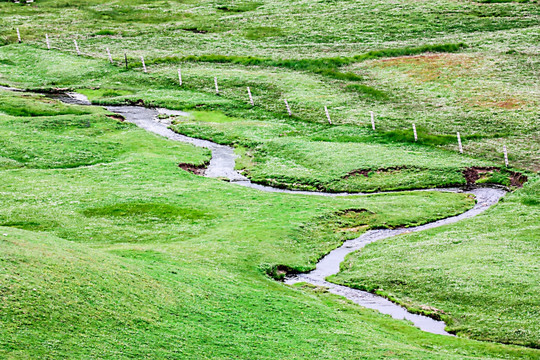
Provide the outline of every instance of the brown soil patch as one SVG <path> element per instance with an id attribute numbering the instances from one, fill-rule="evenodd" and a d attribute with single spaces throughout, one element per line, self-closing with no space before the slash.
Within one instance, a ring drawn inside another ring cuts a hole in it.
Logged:
<path id="1" fill-rule="evenodd" d="M 204 34 L 208 33 L 208 31 L 200 29 L 194 28 L 182 28 L 182 30 L 191 32 L 195 33 Z"/>
<path id="2" fill-rule="evenodd" d="M 474 66 L 479 61 L 475 57 L 468 54 L 424 54 L 426 55 L 405 56 L 380 60 L 378 60 L 374 63 L 382 67 L 403 66 L 407 66 L 406 73 L 419 82 L 426 82 L 449 77 L 454 78 L 462 73 L 468 73 L 470 68 Z"/>
<path id="3" fill-rule="evenodd" d="M 366 212 L 374 214 L 373 213 L 373 212 L 369 210 L 365 209 L 344 209 L 346 210 L 342 210 L 335 213 L 340 216 L 351 214 L 365 213 Z"/>
<path id="4" fill-rule="evenodd" d="M 51 88 L 48 92 L 48 93 L 57 94 L 63 94 L 70 90 L 70 88 L 66 88 L 68 87 L 64 88 Z"/>
<path id="5" fill-rule="evenodd" d="M 467 185 L 472 185 L 476 183 L 480 178 L 489 174 L 493 173 L 497 168 L 493 167 L 471 167 L 464 170 L 463 174 L 467 182 Z"/>
<path id="6" fill-rule="evenodd" d="M 134 100 L 128 99 L 124 100 L 130 105 L 139 106 L 144 106 L 144 100 L 140 99 Z"/>
<path id="7" fill-rule="evenodd" d="M 388 173 L 405 169 L 406 167 L 400 166 L 402 167 L 394 167 L 382 168 L 375 170 L 361 169 L 357 169 L 350 172 L 343 177 L 343 179 L 346 179 L 353 176 L 357 176 L 360 175 L 365 177 L 369 177 L 369 172 L 374 172 L 378 174 L 383 173 Z"/>
<path id="8" fill-rule="evenodd" d="M 109 115 L 105 115 L 109 118 L 117 120 L 122 122 L 126 120 L 125 119 L 122 115 L 118 114 L 107 114 Z"/>
<path id="9" fill-rule="evenodd" d="M 370 170 L 358 169 L 359 170 L 354 170 L 348 173 L 348 174 L 344 176 L 344 179 L 346 179 L 352 176 L 362 175 L 363 176 L 368 177 Z"/>
<path id="10" fill-rule="evenodd" d="M 197 175 L 204 175 L 204 173 L 207 167 L 207 164 L 199 165 L 188 164 L 184 163 L 180 163 L 178 166 L 182 169 L 190 172 Z"/>
<path id="11" fill-rule="evenodd" d="M 510 179 L 511 185 L 519 188 L 523 187 L 523 185 L 526 181 L 527 183 L 528 178 L 527 176 L 518 172 L 513 172 L 511 175 Z"/>
<path id="12" fill-rule="evenodd" d="M 500 172 L 499 168 L 491 167 L 471 167 L 464 170 L 463 174 L 467 182 L 467 186 L 471 186 L 475 184 L 478 180 L 486 178 L 494 172 Z M 519 188 L 523 187 L 523 184 L 528 180 L 527 176 L 521 173 L 517 172 L 510 172 L 509 175 L 510 185 Z"/>

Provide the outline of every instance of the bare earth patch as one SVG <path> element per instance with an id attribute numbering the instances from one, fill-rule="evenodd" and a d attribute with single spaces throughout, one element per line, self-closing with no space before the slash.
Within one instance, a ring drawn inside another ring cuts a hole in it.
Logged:
<path id="1" fill-rule="evenodd" d="M 204 173 L 208 165 L 209 164 L 197 165 L 182 163 L 180 163 L 178 166 L 182 169 L 190 172 L 194 174 L 202 176 Z"/>

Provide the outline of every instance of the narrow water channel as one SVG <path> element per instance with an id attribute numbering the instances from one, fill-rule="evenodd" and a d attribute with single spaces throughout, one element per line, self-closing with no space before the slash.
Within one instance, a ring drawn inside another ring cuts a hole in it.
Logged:
<path id="1" fill-rule="evenodd" d="M 440 220 L 416 227 L 394 229 L 370 230 L 355 239 L 347 241 L 338 248 L 332 251 L 320 260 L 312 272 L 290 276 L 285 279 L 286 284 L 304 282 L 319 286 L 324 286 L 332 293 L 343 296 L 352 301 L 364 307 L 377 310 L 396 319 L 406 319 L 422 330 L 431 333 L 445 335 L 452 335 L 444 330 L 446 323 L 422 315 L 412 314 L 402 307 L 380 296 L 367 292 L 328 282 L 325 277 L 338 273 L 340 264 L 349 253 L 360 250 L 369 243 L 402 234 L 421 231 L 453 223 L 476 216 L 495 204 L 506 194 L 505 190 L 487 187 L 466 191 L 457 188 L 449 189 L 426 189 L 417 191 L 430 191 L 463 192 L 475 195 L 477 202 L 473 208 L 459 215 Z M 188 116 L 188 113 L 164 109 L 152 109 L 139 106 L 106 106 L 107 110 L 123 116 L 126 121 L 134 124 L 148 131 L 162 136 L 172 140 L 191 144 L 211 150 L 212 154 L 210 163 L 204 174 L 206 177 L 227 179 L 235 184 L 264 191 L 319 196 L 347 196 L 370 195 L 361 193 L 333 193 L 302 191 L 281 189 L 255 184 L 235 170 L 235 163 L 236 155 L 232 147 L 218 144 L 205 140 L 190 137 L 179 134 L 169 129 L 167 125 L 158 121 L 158 115 L 163 114 L 183 116 Z M 84 95 L 74 93 L 67 93 L 52 96 L 66 103 L 84 105 L 92 105 Z M 11 91 L 21 91 L 17 89 L 1 87 L 0 89 Z"/>

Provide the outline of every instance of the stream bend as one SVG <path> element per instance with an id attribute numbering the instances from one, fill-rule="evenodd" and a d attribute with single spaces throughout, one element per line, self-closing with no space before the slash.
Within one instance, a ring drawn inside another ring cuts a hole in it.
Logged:
<path id="1" fill-rule="evenodd" d="M 391 316 L 396 319 L 405 319 L 410 321 L 417 327 L 424 331 L 436 334 L 452 335 L 444 330 L 446 325 L 443 321 L 436 320 L 426 316 L 410 313 L 403 307 L 375 294 L 331 283 L 324 279 L 328 276 L 339 273 L 341 263 L 347 254 L 361 249 L 368 244 L 375 241 L 406 233 L 421 231 L 457 222 L 464 219 L 473 217 L 481 213 L 497 203 L 505 194 L 505 190 L 485 187 L 467 192 L 476 195 L 477 203 L 473 208 L 459 215 L 440 220 L 416 227 L 395 229 L 373 230 L 367 232 L 355 239 L 347 241 L 321 259 L 314 270 L 308 273 L 293 275 L 285 279 L 285 284 L 293 284 L 299 282 L 304 282 L 328 288 L 329 292 L 343 296 L 357 304 L 367 308 L 374 309 Z M 212 153 L 211 161 L 204 175 L 208 177 L 219 178 L 225 178 L 239 185 L 257 189 L 262 191 L 309 195 L 333 196 L 366 195 L 361 193 L 333 193 L 302 191 L 282 189 L 255 184 L 235 170 L 235 154 L 233 148 L 208 141 L 181 135 L 169 129 L 168 125 L 156 121 L 157 114 L 188 116 L 190 114 L 163 109 L 151 109 L 135 106 L 108 106 L 108 110 L 124 116 L 126 120 L 146 130 L 176 141 L 179 141 L 210 149 Z M 422 191 L 435 191 L 462 192 L 461 188 L 451 189 L 427 189 Z"/>
<path id="2" fill-rule="evenodd" d="M 347 255 L 362 248 L 372 242 L 403 234 L 421 231 L 453 223 L 476 216 L 494 205 L 506 194 L 505 190 L 496 188 L 484 187 L 465 192 L 476 196 L 477 203 L 473 208 L 459 215 L 440 220 L 419 226 L 407 228 L 371 230 L 354 239 L 346 241 L 340 246 L 322 258 L 311 272 L 288 276 L 285 280 L 286 285 L 303 282 L 328 288 L 329 292 L 343 296 L 357 304 L 389 315 L 396 319 L 405 319 L 410 321 L 421 330 L 435 334 L 452 335 L 444 330 L 445 323 L 426 316 L 410 313 L 405 308 L 377 295 L 364 291 L 328 282 L 325 277 L 339 273 L 341 263 Z M 179 134 L 169 129 L 169 124 L 159 121 L 158 114 L 188 116 L 188 113 L 164 109 L 153 109 L 140 106 L 106 106 L 107 110 L 123 116 L 129 122 L 148 131 L 162 136 L 172 140 L 191 144 L 211 150 L 212 154 L 210 163 L 203 176 L 214 178 L 224 178 L 239 185 L 269 192 L 327 196 L 339 196 L 370 195 L 363 193 L 329 193 L 281 189 L 252 183 L 249 179 L 235 171 L 235 163 L 236 155 L 232 147 L 222 145 L 209 141 L 190 137 Z M 85 96 L 77 93 L 54 94 L 52 96 L 66 103 L 82 105 L 92 105 Z M 442 189 L 423 189 L 414 191 L 430 191 L 463 192 L 460 188 Z M 0 89 L 11 91 L 22 91 L 18 89 L 0 86 Z"/>

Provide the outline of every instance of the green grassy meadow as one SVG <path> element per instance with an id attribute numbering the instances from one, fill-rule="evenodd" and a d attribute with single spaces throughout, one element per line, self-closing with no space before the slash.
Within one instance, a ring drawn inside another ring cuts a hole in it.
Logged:
<path id="1" fill-rule="evenodd" d="M 104 358 L 387 359 L 539 359 L 540 259 L 539 183 L 540 157 L 539 7 L 537 1 L 289 1 L 95 0 L 87 1 L 37 0 L 29 5 L 0 1 L 0 84 L 27 90 L 23 92 L 0 91 L 0 335 L 0 357 L 8 359 Z M 411 309 L 444 319 L 456 338 L 432 335 L 314 287 L 276 282 L 279 270 L 308 271 L 329 251 L 369 229 L 418 225 L 463 212 L 475 203 L 468 195 L 407 190 L 467 185 L 464 171 L 472 167 L 489 169 L 477 182 L 503 185 L 512 190 L 502 202 L 482 215 L 449 226 L 383 240 L 350 255 L 331 281 L 379 293 Z M 212 156 L 208 150 L 163 139 L 113 117 L 103 108 L 65 105 L 38 92 L 75 90 L 99 105 L 137 104 L 188 111 L 189 117 L 172 117 L 171 130 L 235 147 L 237 169 L 255 182 L 289 189 L 360 192 L 397 191 L 389 194 L 335 197 L 267 193 L 180 170 L 178 163 L 205 165 Z M 519 189 L 510 180 L 518 172 L 529 180 Z M 508 146 L 510 167 L 504 167 L 502 145 Z M 459 154 L 456 133 L 460 132 L 465 154 Z M 249 104 L 246 86 L 252 90 L 255 106 Z M 77 40 L 83 54 L 76 56 L 73 40 Z M 374 111 L 376 130 L 371 129 L 370 111 Z M 216 96 L 213 77 L 218 77 L 220 92 Z M 49 35 L 53 49 L 46 49 L 45 34 Z M 412 124 L 417 125 L 418 141 L 413 139 Z M 16 27 L 21 31 L 22 44 L 17 43 Z M 284 100 L 291 106 L 292 116 L 287 115 Z M 106 48 L 112 52 L 113 64 L 108 62 Z M 182 68 L 182 87 L 178 82 L 178 68 Z M 141 55 L 149 71 L 142 72 Z M 332 124 L 325 117 L 327 105 Z"/>
<path id="2" fill-rule="evenodd" d="M 67 130 L 82 143 L 114 143 L 118 147 L 108 157 L 109 146 L 93 148 L 95 156 L 103 154 L 100 164 L 90 162 L 74 167 L 56 165 L 72 155 L 56 148 L 42 158 L 55 157 L 56 163 L 33 160 L 16 167 L 7 165 L 2 171 L 2 206 L 0 212 L 2 259 L 2 353 L 5 358 L 58 357 L 174 357 L 210 358 L 235 356 L 265 358 L 288 357 L 333 357 L 337 348 L 343 357 L 351 356 L 363 347 L 365 356 L 375 358 L 389 352 L 412 358 L 442 356 L 430 347 L 444 347 L 444 357 L 459 357 L 470 352 L 480 357 L 515 356 L 532 357 L 533 351 L 425 334 L 406 324 L 355 306 L 327 294 L 306 289 L 294 289 L 274 281 L 264 274 L 274 266 L 283 265 L 300 270 L 312 268 L 318 258 L 342 242 L 348 234 L 311 231 L 312 226 L 347 209 L 368 209 L 374 215 L 346 225 L 391 226 L 422 223 L 460 212 L 471 206 L 471 199 L 463 195 L 426 192 L 386 194 L 367 197 L 331 198 L 265 193 L 216 180 L 200 178 L 174 166 L 181 161 L 198 164 L 208 159 L 208 151 L 164 140 L 128 124 L 122 124 L 97 110 L 89 128 L 66 129 L 59 134 L 56 127 L 40 128 L 43 120 L 63 122 L 63 106 L 56 104 L 58 115 L 22 116 L 1 115 L 2 133 L 22 134 L 18 123 L 30 122 L 36 142 L 21 144 L 29 153 L 41 150 L 41 140 L 64 136 Z M 2 94 L 12 98 L 12 104 L 28 100 L 36 109 L 51 108 L 50 100 L 18 94 Z M 88 107 L 64 106 L 74 112 L 73 119 L 85 118 Z M 418 211 L 412 214 L 405 205 L 413 201 L 419 204 Z M 3 157 L 12 158 L 22 150 L 13 149 Z M 344 333 L 350 341 L 344 349 L 340 344 Z"/>

